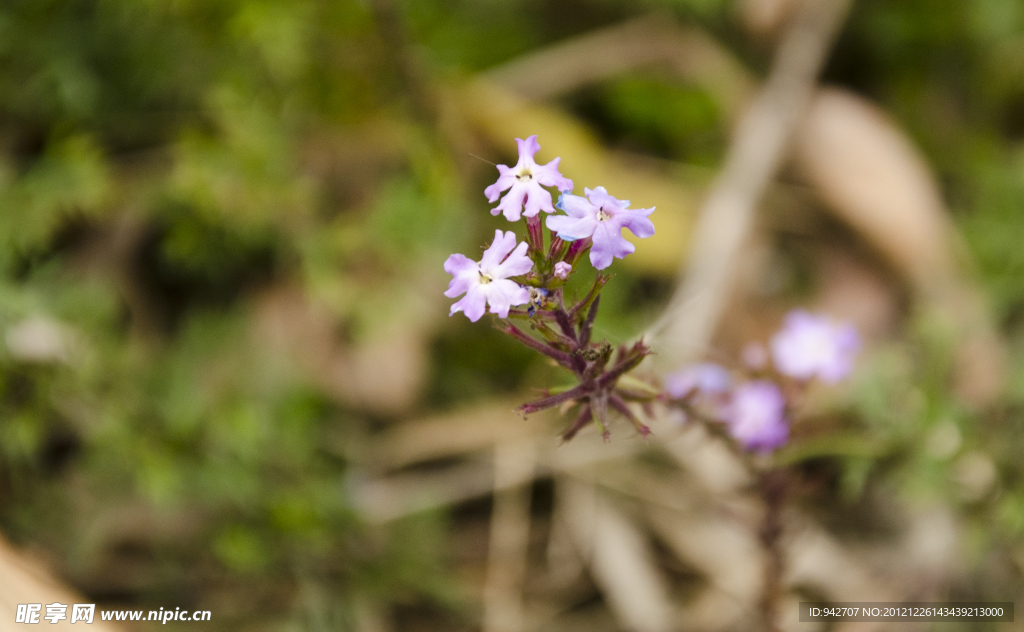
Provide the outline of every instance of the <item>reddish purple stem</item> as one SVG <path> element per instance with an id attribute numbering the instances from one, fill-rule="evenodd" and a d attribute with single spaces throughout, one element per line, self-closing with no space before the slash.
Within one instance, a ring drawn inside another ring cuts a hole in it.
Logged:
<path id="1" fill-rule="evenodd" d="M 581 398 L 589 394 L 593 388 L 593 383 L 589 382 L 577 386 L 561 393 L 527 403 L 519 407 L 519 411 L 528 414 L 556 406 L 568 401 Z"/>
<path id="2" fill-rule="evenodd" d="M 583 323 L 580 328 L 579 341 L 581 345 L 585 345 L 589 343 L 600 300 L 599 294 L 594 300 Z"/>
<path id="3" fill-rule="evenodd" d="M 562 441 L 566 442 L 572 439 L 575 435 L 592 421 L 592 411 L 589 405 L 584 405 L 576 419 L 561 435 Z"/>
<path id="4" fill-rule="evenodd" d="M 496 326 L 499 330 L 513 337 L 532 349 L 541 353 L 555 360 L 563 366 L 571 370 L 575 370 L 573 359 L 569 354 L 558 350 L 528 335 L 513 325 L 507 323 L 503 323 Z"/>
<path id="5" fill-rule="evenodd" d="M 598 379 L 599 388 L 606 388 L 610 387 L 624 374 L 639 365 L 643 358 L 650 354 L 650 350 L 640 341 L 635 344 L 632 349 L 624 352 L 620 348 L 620 354 L 615 365 Z"/>
<path id="6" fill-rule="evenodd" d="M 609 396 L 609 404 L 632 423 L 640 435 L 645 438 L 652 434 L 650 428 L 641 422 L 639 418 L 633 413 L 625 402 L 617 395 L 613 393 Z"/>

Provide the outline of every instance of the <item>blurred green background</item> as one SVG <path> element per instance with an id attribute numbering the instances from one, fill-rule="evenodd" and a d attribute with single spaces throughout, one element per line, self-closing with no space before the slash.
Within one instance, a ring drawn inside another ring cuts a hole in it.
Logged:
<path id="1" fill-rule="evenodd" d="M 445 318 L 443 259 L 452 252 L 473 253 L 504 220 L 491 218 L 482 190 L 495 176 L 491 162 L 514 162 L 512 137 L 529 133 L 473 90 L 482 74 L 524 55 L 645 15 L 703 31 L 755 78 L 768 70 L 774 34 L 749 26 L 750 4 L 720 0 L 287 0 L 5 0 L 0 6 L 0 333 L 0 526 L 7 538 L 48 560 L 64 579 L 98 603 L 142 608 L 175 605 L 213 610 L 211 629 L 366 629 L 360 614 L 366 603 L 388 612 L 395 630 L 476 629 L 477 613 L 458 569 L 465 541 L 454 537 L 461 522 L 487 513 L 487 504 L 417 513 L 382 525 L 367 522 L 352 499 L 353 486 L 374 470 L 365 450 L 395 423 L 524 392 L 565 378 L 485 325 Z M 827 490 L 802 501 L 840 522 L 873 487 L 942 500 L 964 521 L 969 554 L 952 583 L 956 595 L 995 599 L 1020 594 L 1024 531 L 1024 416 L 1024 37 L 1024 5 L 1014 0 L 861 0 L 855 4 L 823 78 L 873 100 L 913 139 L 934 169 L 1009 358 L 1006 388 L 981 406 L 964 403 L 949 389 L 953 361 L 948 332 L 908 306 L 908 289 L 844 227 L 829 219 L 808 234 L 769 229 L 781 271 L 757 299 L 780 310 L 820 293 L 808 244 L 841 242 L 870 263 L 893 288 L 895 324 L 878 335 L 854 388 L 822 416 L 869 448 L 813 450 L 802 458 L 810 481 L 820 472 Z M 660 208 L 652 219 L 666 237 L 647 259 L 617 265 L 598 329 L 613 342 L 624 342 L 652 322 L 672 290 L 690 224 L 701 195 L 724 157 L 730 135 L 730 106 L 706 84 L 685 82 L 656 67 L 607 76 L 545 102 L 536 129 L 568 128 L 567 137 L 539 132 L 545 161 L 559 155 L 578 188 L 601 183 L 579 178 L 607 167 L 572 165 L 568 155 L 628 156 L 629 169 L 673 183 L 674 198 L 656 198 L 646 189 L 613 194 Z M 952 454 L 926 447 L 951 435 L 956 455 L 970 449 L 997 481 L 973 496 L 949 485 Z M 775 325 L 754 315 L 722 338 L 738 343 Z"/>

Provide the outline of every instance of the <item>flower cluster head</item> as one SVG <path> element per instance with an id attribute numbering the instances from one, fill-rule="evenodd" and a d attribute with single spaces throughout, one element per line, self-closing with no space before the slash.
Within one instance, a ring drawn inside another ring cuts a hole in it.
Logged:
<path id="1" fill-rule="evenodd" d="M 534 134 L 524 140 L 516 138 L 520 158 L 515 166 L 497 165 L 499 176 L 496 182 L 485 188 L 485 194 L 490 202 L 502 201 L 490 211 L 495 215 L 502 213 L 510 222 L 526 218 L 527 230 L 526 241 L 517 245 L 514 233 L 497 231 L 495 239 L 479 264 L 460 254 L 452 254 L 444 265 L 445 271 L 454 276 L 445 295 L 453 299 L 464 293 L 465 297 L 452 306 L 450 316 L 461 311 L 473 322 L 477 321 L 490 305 L 490 312 L 506 319 L 512 307 L 529 304 L 528 315 L 543 311 L 542 307 L 579 267 L 579 261 L 587 252 L 595 269 L 604 270 L 617 258 L 622 259 L 636 248 L 621 235 L 624 227 L 641 239 L 654 235 L 654 226 L 648 217 L 655 209 L 629 209 L 629 202 L 612 197 L 603 186 L 585 190 L 586 197 L 572 196 L 573 183 L 559 172 L 560 157 L 541 166 L 533 158 L 541 148 Z M 544 226 L 539 217 L 540 212 L 555 213 L 556 208 L 567 213 L 548 216 L 549 248 L 545 244 Z M 552 204 L 552 194 L 546 187 L 560 191 L 558 205 Z"/>
<path id="2" fill-rule="evenodd" d="M 664 396 L 669 402 L 710 421 L 724 423 L 729 433 L 742 448 L 750 451 L 769 452 L 784 445 L 789 439 L 788 408 L 812 378 L 828 384 L 835 384 L 850 374 L 860 347 L 860 336 L 851 325 L 835 322 L 825 316 L 811 314 L 801 309 L 787 314 L 781 329 L 771 340 L 770 367 L 768 353 L 760 344 L 752 343 L 744 351 L 745 370 L 754 373 L 745 380 L 735 381 L 730 372 L 718 365 L 709 363 L 695 364 L 664 377 L 663 384 Z"/>
<path id="3" fill-rule="evenodd" d="M 514 222 L 526 217 L 526 241 L 518 242 L 515 232 L 496 230 L 494 240 L 478 263 L 461 254 L 450 255 L 443 269 L 452 276 L 445 297 L 463 297 L 451 306 L 450 315 L 461 312 L 475 323 L 487 310 L 503 319 L 525 319 L 536 337 L 509 323 L 499 322 L 498 329 L 571 372 L 579 384 L 520 407 L 523 414 L 557 406 L 579 406 L 577 418 L 562 435 L 567 440 L 592 422 L 607 437 L 607 420 L 611 410 L 630 421 L 642 437 L 650 433 L 626 402 L 648 402 L 658 394 L 619 385 L 619 381 L 651 352 L 642 342 L 614 349 L 605 341 L 594 342 L 591 338 L 601 292 L 610 277 L 599 273 L 582 297 L 566 298 L 565 285 L 581 267 L 580 260 L 588 253 L 594 268 L 602 270 L 636 250 L 621 234 L 624 227 L 641 239 L 654 235 L 654 226 L 648 217 L 655 209 L 629 209 L 629 202 L 613 198 L 602 186 L 585 190 L 585 197 L 572 196 L 573 183 L 559 172 L 560 157 L 540 166 L 533 158 L 540 149 L 536 135 L 516 140 L 520 156 L 515 166 L 497 165 L 499 179 L 483 191 L 490 203 L 501 202 L 490 212 Z M 554 214 L 557 208 L 566 214 L 547 217 L 547 239 L 539 212 Z M 560 193 L 558 206 L 553 204 L 550 187 Z"/>

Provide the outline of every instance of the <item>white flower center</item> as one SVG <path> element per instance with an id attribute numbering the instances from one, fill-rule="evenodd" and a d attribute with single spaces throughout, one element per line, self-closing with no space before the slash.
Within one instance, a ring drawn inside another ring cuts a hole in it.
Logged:
<path id="1" fill-rule="evenodd" d="M 518 182 L 529 182 L 533 179 L 533 175 L 530 170 L 527 168 L 520 173 L 515 176 Z"/>
<path id="2" fill-rule="evenodd" d="M 489 284 L 494 280 L 490 275 L 485 273 L 481 271 L 479 274 L 479 284 Z"/>
<path id="3" fill-rule="evenodd" d="M 604 207 L 599 207 L 596 217 L 598 221 L 606 221 L 612 219 L 612 214 L 604 209 Z"/>

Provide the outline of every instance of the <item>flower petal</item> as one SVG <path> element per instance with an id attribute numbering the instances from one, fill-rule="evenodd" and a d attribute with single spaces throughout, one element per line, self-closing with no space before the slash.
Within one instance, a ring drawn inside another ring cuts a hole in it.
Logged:
<path id="1" fill-rule="evenodd" d="M 618 200 L 609 194 L 604 186 L 599 186 L 592 189 L 585 189 L 585 194 L 588 200 L 596 207 L 610 207 L 617 210 L 629 207 L 629 201 Z"/>
<path id="2" fill-rule="evenodd" d="M 560 201 L 561 208 L 570 216 L 578 218 L 589 217 L 595 217 L 599 209 L 583 197 L 570 194 L 562 194 Z"/>
<path id="3" fill-rule="evenodd" d="M 489 202 L 494 203 L 498 198 L 502 192 L 510 188 L 516 181 L 514 174 L 514 170 L 504 165 L 497 165 L 500 174 L 498 180 L 494 183 L 486 188 L 484 192 L 487 197 Z"/>
<path id="4" fill-rule="evenodd" d="M 548 213 L 554 213 L 555 210 L 552 204 L 552 198 L 550 193 L 546 190 L 536 180 L 526 184 L 527 192 L 525 210 L 522 214 L 527 217 L 532 217 L 538 214 L 542 210 Z"/>
<path id="5" fill-rule="evenodd" d="M 478 284 L 470 287 L 466 294 L 462 299 L 451 306 L 450 316 L 460 311 L 464 313 L 470 321 L 475 322 L 479 320 L 485 312 L 487 296 L 483 290 L 483 286 Z"/>
<path id="6" fill-rule="evenodd" d="M 516 246 L 517 239 L 514 232 L 508 231 L 504 233 L 500 230 L 496 230 L 494 239 L 491 244 L 484 252 L 479 265 L 481 271 L 487 274 L 491 274 Z"/>
<path id="7" fill-rule="evenodd" d="M 557 157 L 545 165 L 538 165 L 534 170 L 535 179 L 544 186 L 554 187 L 559 191 L 573 190 L 573 184 L 571 180 L 563 176 L 558 170 L 560 162 L 560 157 Z"/>
<path id="8" fill-rule="evenodd" d="M 515 138 L 519 153 L 519 164 L 523 165 L 524 161 L 528 164 L 532 165 L 536 164 L 533 157 L 540 150 L 540 146 L 535 135 L 531 135 L 526 140 Z"/>
<path id="9" fill-rule="evenodd" d="M 474 281 L 479 275 L 479 265 L 474 261 L 470 260 L 461 254 L 453 254 L 446 261 L 444 265 L 444 269 L 447 273 L 452 274 L 454 278 L 450 281 L 448 289 L 443 294 L 450 298 L 454 298 L 467 291 Z"/>
<path id="10" fill-rule="evenodd" d="M 508 221 L 518 221 L 521 216 L 524 200 L 528 192 L 528 186 L 522 182 L 516 181 L 508 192 L 504 197 L 498 206 L 491 210 L 491 215 L 497 215 L 502 212 Z"/>
<path id="11" fill-rule="evenodd" d="M 521 242 L 505 260 L 499 265 L 494 270 L 491 274 L 496 279 L 507 279 L 510 277 L 522 275 L 528 273 L 533 267 L 534 263 L 526 254 L 528 247 L 527 242 Z"/>
<path id="12" fill-rule="evenodd" d="M 611 222 L 599 222 L 593 233 L 593 246 L 590 253 L 590 259 L 596 269 L 601 270 L 611 265 L 613 257 L 621 259 L 635 251 L 635 247 L 621 235 L 621 230 Z"/>
<path id="13" fill-rule="evenodd" d="M 466 273 L 470 271 L 474 271 L 478 268 L 478 264 L 461 254 L 456 253 L 449 256 L 443 265 L 444 269 L 448 274 L 457 275 Z"/>
<path id="14" fill-rule="evenodd" d="M 615 212 L 614 217 L 615 222 L 621 227 L 629 229 L 637 238 L 647 238 L 653 236 L 655 232 L 654 224 L 646 217 L 651 214 L 655 209 L 653 207 L 649 209 L 620 210 Z"/>
<path id="15" fill-rule="evenodd" d="M 486 286 L 481 286 L 486 288 L 487 301 L 490 306 L 490 311 L 502 318 L 506 318 L 512 305 L 522 305 L 528 303 L 530 299 L 528 290 L 509 280 L 504 279 L 494 281 Z"/>
<path id="16" fill-rule="evenodd" d="M 592 235 L 598 223 L 593 217 L 587 217 L 577 218 L 561 215 L 554 215 L 547 218 L 546 223 L 548 229 L 556 232 L 561 239 L 569 241 L 583 239 Z"/>

